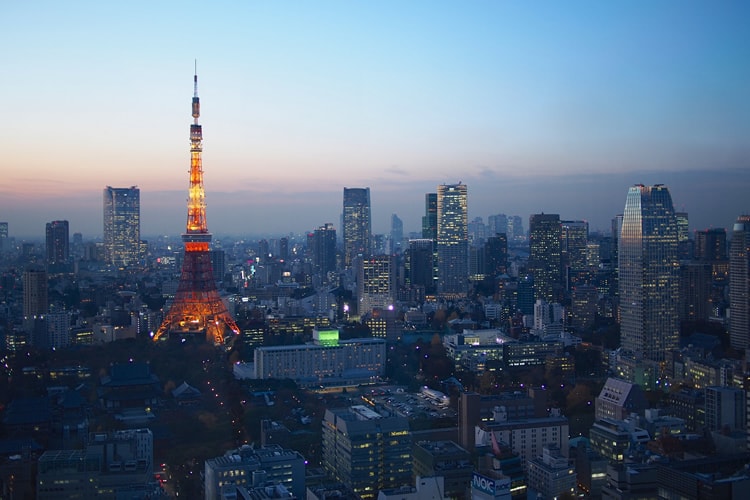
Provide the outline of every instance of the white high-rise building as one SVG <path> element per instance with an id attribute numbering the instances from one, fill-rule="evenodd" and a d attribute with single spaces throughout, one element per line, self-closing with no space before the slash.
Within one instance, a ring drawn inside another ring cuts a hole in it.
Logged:
<path id="1" fill-rule="evenodd" d="M 468 291 L 468 227 L 467 186 L 461 183 L 448 185 L 439 185 L 437 195 L 437 244 L 438 266 L 438 293 L 443 296 L 454 297 L 466 296 Z"/>

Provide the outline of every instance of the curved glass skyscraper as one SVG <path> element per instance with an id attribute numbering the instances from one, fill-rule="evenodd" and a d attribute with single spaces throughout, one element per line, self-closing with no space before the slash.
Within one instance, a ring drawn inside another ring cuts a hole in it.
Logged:
<path id="1" fill-rule="evenodd" d="M 646 361 L 659 362 L 664 361 L 666 351 L 677 348 L 679 337 L 678 303 L 679 283 L 678 236 L 677 223 L 671 197 L 666 186 L 658 184 L 653 186 L 636 185 L 630 188 L 627 195 L 619 241 L 619 282 L 621 325 L 621 344 L 627 355 L 632 356 L 635 362 Z"/>

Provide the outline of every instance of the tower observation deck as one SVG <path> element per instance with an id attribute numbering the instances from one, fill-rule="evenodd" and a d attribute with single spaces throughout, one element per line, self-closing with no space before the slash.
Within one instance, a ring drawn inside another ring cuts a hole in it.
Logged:
<path id="1" fill-rule="evenodd" d="M 200 104 L 197 88 L 197 74 L 195 74 L 192 107 L 193 122 L 190 127 L 191 159 L 186 231 L 182 236 L 184 248 L 184 257 L 180 280 L 175 298 L 159 328 L 153 336 L 154 340 L 165 340 L 170 334 L 183 335 L 205 334 L 206 339 L 216 344 L 224 344 L 229 331 L 239 335 L 239 329 L 219 294 L 214 278 L 210 254 L 210 244 L 212 236 L 207 229 L 205 195 L 202 162 L 202 128 L 198 121 L 200 114 Z"/>

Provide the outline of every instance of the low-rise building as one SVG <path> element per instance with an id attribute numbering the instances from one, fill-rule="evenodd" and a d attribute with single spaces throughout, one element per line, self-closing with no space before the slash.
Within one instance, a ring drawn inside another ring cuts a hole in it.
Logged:
<path id="1" fill-rule="evenodd" d="M 299 385 L 305 387 L 321 387 L 355 385 L 375 382 L 385 374 L 386 348 L 386 340 L 377 338 L 364 338 L 339 341 L 336 337 L 335 342 L 329 339 L 325 343 L 284 346 L 260 347 L 254 350 L 254 379 L 292 379 Z"/>
<path id="2" fill-rule="evenodd" d="M 513 452 L 518 453 L 523 464 L 541 454 L 545 445 L 556 445 L 564 454 L 568 454 L 569 426 L 568 419 L 560 414 L 559 410 L 554 410 L 549 417 L 517 420 L 508 420 L 507 415 L 502 408 L 497 408 L 493 422 L 483 422 L 475 427 L 475 446 L 489 446 L 496 442 L 503 442 L 510 446 Z"/>
<path id="3" fill-rule="evenodd" d="M 204 466 L 205 500 L 216 500 L 221 498 L 222 491 L 226 491 L 229 485 L 250 488 L 280 485 L 293 494 L 297 498 L 304 498 L 305 488 L 305 459 L 298 451 L 284 449 L 279 446 L 273 445 L 255 449 L 245 445 L 237 449 L 228 451 L 222 456 L 206 460 Z"/>
<path id="4" fill-rule="evenodd" d="M 564 494 L 575 494 L 577 478 L 573 462 L 563 455 L 557 445 L 545 445 L 543 449 L 543 454 L 527 462 L 528 486 L 530 491 L 534 491 L 542 498 L 556 498 Z"/>
<path id="5" fill-rule="evenodd" d="M 442 476 L 444 481 L 444 488 L 445 496 L 452 497 L 463 495 L 467 490 L 471 482 L 473 467 L 470 453 L 452 441 L 421 441 L 413 444 L 413 475 L 421 477 Z"/>

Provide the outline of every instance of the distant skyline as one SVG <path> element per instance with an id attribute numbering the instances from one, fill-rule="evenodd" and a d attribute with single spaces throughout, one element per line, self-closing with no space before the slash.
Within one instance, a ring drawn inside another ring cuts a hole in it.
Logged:
<path id="1" fill-rule="evenodd" d="M 144 237 L 184 232 L 188 181 L 190 104 L 194 58 L 198 62 L 208 227 L 216 235 L 300 234 L 332 221 L 340 233 L 343 187 L 370 187 L 374 233 L 388 233 L 392 213 L 403 219 L 405 235 L 420 229 L 425 193 L 436 191 L 438 184 L 462 182 L 468 186 L 469 219 L 500 213 L 523 216 L 526 230 L 530 213 L 559 213 L 562 219 L 586 219 L 593 230 L 608 230 L 611 218 L 623 211 L 628 188 L 636 183 L 668 185 L 677 211 L 688 211 L 691 228 L 730 227 L 738 215 L 750 212 L 750 37 L 747 33 L 750 6 L 747 2 L 664 1 L 535 3 L 502 1 L 324 2 L 141 2 L 6 2 L 0 5 L 0 27 L 3 110 L 0 129 L 3 145 L 0 221 L 8 221 L 11 237 L 43 239 L 46 221 L 69 220 L 70 230 L 91 238 L 102 237 L 102 189 L 137 185 L 141 191 L 141 232 Z"/>

